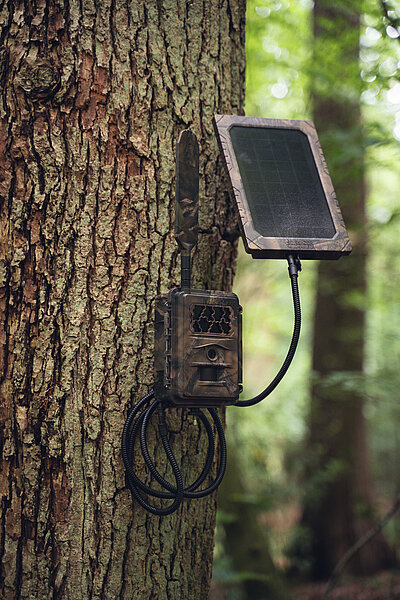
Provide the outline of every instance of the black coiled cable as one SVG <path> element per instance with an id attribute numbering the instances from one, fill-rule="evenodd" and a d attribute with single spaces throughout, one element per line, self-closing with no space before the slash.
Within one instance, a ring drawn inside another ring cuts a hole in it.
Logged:
<path id="1" fill-rule="evenodd" d="M 209 420 L 201 409 L 195 408 L 190 410 L 204 425 L 208 439 L 208 446 L 205 464 L 200 475 L 191 485 L 184 487 L 182 475 L 169 443 L 168 438 L 168 431 L 165 416 L 165 405 L 161 402 L 154 399 L 154 391 L 146 396 L 133 408 L 129 414 L 124 427 L 122 437 L 122 456 L 126 471 L 126 482 L 135 500 L 145 509 L 155 515 L 164 516 L 170 514 L 178 509 L 184 498 L 200 498 L 206 496 L 216 490 L 223 478 L 225 472 L 227 455 L 225 437 L 223 427 L 216 410 L 212 408 L 207 408 L 216 427 L 219 444 L 219 462 L 216 478 L 204 489 L 198 489 L 204 481 L 209 473 L 213 463 L 215 448 L 215 442 L 213 430 Z M 175 486 L 161 476 L 150 457 L 147 444 L 147 429 L 152 416 L 157 409 L 158 415 L 158 428 L 163 446 L 175 478 Z M 134 446 L 140 430 L 140 444 L 145 463 L 153 477 L 163 489 L 158 490 L 150 487 L 140 480 L 137 476 L 134 469 Z M 167 507 L 152 506 L 141 494 L 158 498 L 173 500 Z"/>

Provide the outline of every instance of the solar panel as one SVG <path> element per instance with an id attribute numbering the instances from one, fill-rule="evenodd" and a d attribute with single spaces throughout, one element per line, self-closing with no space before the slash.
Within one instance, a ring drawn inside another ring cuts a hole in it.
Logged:
<path id="1" fill-rule="evenodd" d="M 313 124 L 308 121 L 294 121 L 224 116 L 215 116 L 214 122 L 227 167 L 238 208 L 246 250 L 256 257 L 285 257 L 294 251 L 302 258 L 337 258 L 352 251 Z"/>

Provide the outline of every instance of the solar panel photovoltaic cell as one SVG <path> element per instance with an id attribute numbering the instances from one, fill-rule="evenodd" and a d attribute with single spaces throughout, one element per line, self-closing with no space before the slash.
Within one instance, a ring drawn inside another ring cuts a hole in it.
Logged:
<path id="1" fill-rule="evenodd" d="M 230 135 L 244 189 L 255 229 L 264 237 L 333 239 L 336 231 L 307 136 L 299 130 L 258 127 L 235 126 L 230 128 Z"/>

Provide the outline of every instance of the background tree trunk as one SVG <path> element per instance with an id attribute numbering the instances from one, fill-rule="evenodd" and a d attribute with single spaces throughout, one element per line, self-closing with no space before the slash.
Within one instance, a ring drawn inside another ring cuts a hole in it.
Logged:
<path id="1" fill-rule="evenodd" d="M 363 385 L 366 279 L 366 232 L 364 158 L 360 104 L 359 45 L 360 23 L 360 3 L 333 3 L 326 0 L 318 0 L 314 6 L 315 66 L 317 76 L 313 78 L 314 90 L 314 120 L 319 133 L 337 194 L 354 248 L 351 256 L 332 262 L 321 262 L 319 266 L 315 317 L 314 322 L 313 365 L 315 380 L 312 391 L 309 448 L 311 459 L 311 483 L 307 497 L 303 523 L 310 529 L 313 570 L 315 576 L 322 577 L 329 575 L 337 562 L 349 548 L 374 523 L 373 498 L 368 463 Z M 389 553 L 382 537 L 377 536 L 349 564 L 349 571 L 372 574 L 387 563 Z"/>
<path id="2" fill-rule="evenodd" d="M 129 405 L 150 390 L 153 380 L 153 298 L 178 282 L 177 253 L 173 235 L 174 163 L 175 140 L 182 129 L 190 126 L 200 139 L 202 235 L 194 260 L 195 285 L 223 289 L 231 287 L 236 249 L 234 241 L 224 234 L 233 220 L 217 163 L 218 152 L 211 121 L 214 112 L 242 113 L 244 97 L 244 2 L 237 0 L 176 1 L 164 0 L 39 1 L 1 4 L 1 181 L 0 342 L 1 444 L 1 598 L 7 599 L 89 599 L 186 600 L 207 598 L 212 559 L 215 497 L 187 503 L 175 514 L 159 519 L 134 506 L 125 487 L 119 440 Z M 204 457 L 202 443 L 182 412 L 171 411 L 177 454 L 189 479 Z"/>
<path id="3" fill-rule="evenodd" d="M 225 476 L 221 487 L 218 505 L 226 515 L 223 523 L 226 551 L 230 557 L 235 572 L 244 576 L 242 585 L 246 600 L 288 600 L 289 595 L 281 575 L 276 569 L 270 554 L 268 541 L 265 530 L 259 520 L 259 509 L 250 501 L 242 499 L 246 491 L 240 473 L 240 467 L 236 448 L 234 443 L 228 443 L 228 452 L 229 460 Z"/>

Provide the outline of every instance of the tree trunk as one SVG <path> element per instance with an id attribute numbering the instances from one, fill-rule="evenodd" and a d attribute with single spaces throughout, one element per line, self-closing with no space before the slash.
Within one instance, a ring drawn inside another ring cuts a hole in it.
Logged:
<path id="1" fill-rule="evenodd" d="M 366 243 L 365 186 L 360 102 L 360 80 L 358 63 L 360 14 L 357 2 L 334 5 L 326 0 L 320 0 L 314 4 L 315 61 L 318 76 L 314 78 L 314 120 L 321 139 L 336 191 L 354 247 L 352 255 L 334 262 L 321 262 L 319 266 L 313 344 L 313 365 L 315 380 L 312 391 L 309 449 L 312 460 L 312 485 L 307 497 L 303 523 L 310 528 L 313 571 L 316 577 L 327 577 L 348 548 L 374 523 L 371 481 L 368 464 L 364 410 L 363 378 L 366 278 Z M 388 550 L 382 537 L 377 536 L 349 564 L 349 571 L 370 574 L 383 567 L 388 558 Z"/>
<path id="2" fill-rule="evenodd" d="M 241 476 L 237 451 L 234 444 L 228 444 L 228 451 L 229 461 L 219 496 L 219 506 L 227 517 L 223 525 L 225 536 L 225 549 L 232 561 L 235 572 L 243 576 L 243 588 L 246 600 L 287 600 L 289 595 L 281 576 L 276 569 L 272 560 L 269 550 L 269 544 L 259 520 L 259 511 L 254 504 L 241 498 L 245 492 Z"/>
<path id="3" fill-rule="evenodd" d="M 232 283 L 236 244 L 226 233 L 233 221 L 217 160 L 218 152 L 211 121 L 213 113 L 242 113 L 244 94 L 244 2 L 233 0 L 179 2 L 147 0 L 3 2 L 1 9 L 1 180 L 0 341 L 1 445 L 1 599 L 71 599 L 203 600 L 207 597 L 211 570 L 216 497 L 185 503 L 178 512 L 160 519 L 133 505 L 125 486 L 119 439 L 129 406 L 151 389 L 153 381 L 153 298 L 178 283 L 177 251 L 173 236 L 174 144 L 180 130 L 189 127 L 199 136 L 201 152 L 201 240 L 194 259 L 194 285 L 226 290 Z M 181 411 L 172 411 L 170 423 L 177 433 L 174 448 L 188 480 L 204 458 L 202 442 Z M 165 459 L 156 457 L 161 470 Z"/>

